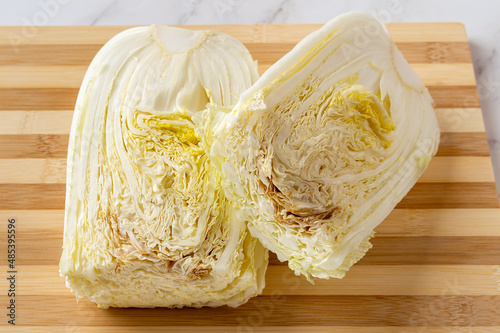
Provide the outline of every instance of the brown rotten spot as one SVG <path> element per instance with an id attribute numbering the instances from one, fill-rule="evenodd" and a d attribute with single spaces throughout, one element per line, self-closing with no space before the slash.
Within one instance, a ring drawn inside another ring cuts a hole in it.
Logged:
<path id="1" fill-rule="evenodd" d="M 270 199 L 274 209 L 275 210 L 274 217 L 278 222 L 286 224 L 298 224 L 302 226 L 307 230 L 311 227 L 322 221 L 331 217 L 337 208 L 336 207 L 319 212 L 316 211 L 319 209 L 305 209 L 303 208 L 299 209 L 291 204 L 289 198 L 276 187 L 272 180 L 268 178 L 269 185 L 267 186 L 260 182 L 261 186 L 263 186 L 266 194 Z"/>

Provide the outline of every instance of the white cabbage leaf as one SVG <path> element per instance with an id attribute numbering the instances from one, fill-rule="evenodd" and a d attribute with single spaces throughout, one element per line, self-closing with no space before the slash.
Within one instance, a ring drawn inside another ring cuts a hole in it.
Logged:
<path id="1" fill-rule="evenodd" d="M 69 141 L 64 240 L 60 271 L 78 298 L 86 296 L 100 307 L 128 307 L 237 306 L 263 291 L 268 251 L 247 231 L 245 217 L 224 195 L 219 174 L 202 148 L 191 117 L 203 109 L 208 102 L 224 106 L 234 105 L 242 91 L 247 90 L 258 77 L 256 64 L 242 43 L 224 34 L 208 31 L 195 31 L 163 26 L 149 26 L 126 30 L 112 39 L 100 50 L 87 71 L 77 101 Z"/>
<path id="2" fill-rule="evenodd" d="M 205 130 L 210 134 L 200 135 L 214 163 L 224 176 L 225 193 L 247 214 L 251 233 L 298 274 L 308 277 L 339 278 L 371 248 L 370 240 L 374 230 L 413 186 L 437 150 L 439 139 L 439 129 L 428 90 L 395 46 L 383 24 L 364 13 L 348 13 L 334 19 L 304 39 L 290 52 L 275 64 L 250 88 L 243 93 L 234 109 L 226 114 L 213 105 L 197 116 L 194 121 L 214 120 Z"/>

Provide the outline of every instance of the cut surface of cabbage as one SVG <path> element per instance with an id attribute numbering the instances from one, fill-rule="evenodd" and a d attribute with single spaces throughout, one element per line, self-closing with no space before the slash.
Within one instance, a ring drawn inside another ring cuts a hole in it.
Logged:
<path id="1" fill-rule="evenodd" d="M 238 306 L 262 291 L 267 263 L 267 250 L 247 232 L 245 216 L 225 197 L 218 172 L 202 149 L 191 117 L 203 109 L 208 101 L 223 106 L 235 105 L 240 94 L 258 78 L 257 66 L 244 46 L 233 38 L 221 33 L 206 31 L 195 31 L 163 26 L 149 26 L 126 30 L 109 41 L 99 52 L 88 69 L 77 100 L 69 142 L 64 242 L 59 270 L 78 298 L 86 296 L 100 307 L 127 307 Z"/>
<path id="2" fill-rule="evenodd" d="M 211 157 L 224 176 L 226 194 L 248 214 L 250 232 L 298 274 L 303 274 L 308 277 L 339 278 L 371 248 L 370 240 L 374 230 L 413 186 L 437 150 L 439 139 L 439 131 L 430 96 L 425 86 L 396 47 L 382 24 L 367 14 L 349 13 L 334 19 L 301 41 L 293 50 L 271 67 L 254 85 L 243 93 L 234 109 L 228 114 L 218 114 L 217 108 L 210 106 L 200 118 L 218 119 L 207 129 L 215 136 L 206 141 Z"/>

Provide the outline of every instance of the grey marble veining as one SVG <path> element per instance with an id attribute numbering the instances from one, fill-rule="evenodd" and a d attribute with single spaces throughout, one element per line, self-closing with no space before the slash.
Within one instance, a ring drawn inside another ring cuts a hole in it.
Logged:
<path id="1" fill-rule="evenodd" d="M 500 2 L 493 0 L 466 1 L 438 0 L 360 0 L 356 1 L 306 0 L 145 0 L 24 0 L 22 1 L 2 1 L 0 5 L 0 25 L 142 25 L 155 23 L 166 24 L 241 24 L 264 23 L 324 23 L 335 16 L 348 11 L 359 10 L 379 15 L 383 21 L 400 22 L 411 21 L 416 22 L 437 21 L 464 22 L 469 37 L 473 61 L 492 160 L 497 181 L 497 189 L 500 194 L 500 48 L 500 21 L 497 16 L 500 11 Z"/>

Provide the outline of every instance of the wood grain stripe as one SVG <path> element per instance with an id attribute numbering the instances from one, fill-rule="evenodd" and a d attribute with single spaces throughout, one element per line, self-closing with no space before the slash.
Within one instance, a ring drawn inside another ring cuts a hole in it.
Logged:
<path id="1" fill-rule="evenodd" d="M 60 45 L 56 44 L 42 45 L 35 45 L 23 44 L 14 48 L 9 45 L 0 45 L 0 63 L 4 66 L 10 66 L 14 65 L 19 66 L 88 66 L 103 44 Z"/>
<path id="2" fill-rule="evenodd" d="M 60 110 L 66 110 L 73 109 L 75 104 L 78 92 L 78 88 L 0 88 L 0 110 L 22 110 L 31 111 Z M 480 108 L 479 100 L 475 86 L 430 86 L 428 88 L 433 98 L 437 108 Z"/>
<path id="3" fill-rule="evenodd" d="M 373 248 L 355 265 L 483 265 L 497 265 L 500 261 L 500 237 L 487 236 L 481 237 L 472 236 L 450 237 L 441 236 L 433 237 L 396 237 L 391 236 L 379 237 L 375 236 L 372 240 Z M 35 231 L 28 235 L 29 228 L 23 233 L 22 220 L 19 220 L 20 230 L 17 236 L 17 247 L 19 255 L 16 261 L 18 265 L 58 265 L 62 251 L 62 232 L 56 232 L 56 228 Z M 279 261 L 274 253 L 270 253 L 270 265 L 286 266 L 286 264 Z M 0 265 L 7 265 L 7 259 L 4 255 L 0 260 Z M 6 236 L 0 240 L 0 246 L 6 246 Z"/>
<path id="4" fill-rule="evenodd" d="M 266 286 L 262 295 L 271 295 L 276 292 L 286 295 L 417 295 L 500 295 L 500 266 L 491 265 L 427 265 L 423 266 L 401 265 L 384 265 L 370 266 L 357 265 L 352 267 L 345 279 L 316 279 L 314 284 L 309 283 L 303 276 L 296 276 L 292 270 L 285 266 L 269 266 L 266 275 Z M 59 265 L 31 265 L 17 267 L 18 274 L 22 277 L 22 296 L 45 296 L 67 295 L 71 293 L 66 287 L 64 278 L 59 277 Z M 8 290 L 10 282 L 5 279 L 0 279 L 0 290 Z M 9 271 L 8 267 L 4 266 L 2 271 Z M 40 289 L 40 285 L 47 286 Z"/>
<path id="5" fill-rule="evenodd" d="M 458 64 L 412 63 L 411 65 L 427 87 L 431 87 L 438 86 L 444 88 L 451 86 L 458 86 L 467 87 L 476 85 L 473 66 L 470 63 Z M 27 79 L 22 82 L 20 82 L 19 87 L 42 87 L 48 83 L 40 82 L 31 83 Z M 259 63 L 258 70 L 260 76 L 271 67 L 273 63 Z M 63 82 L 59 83 L 54 83 L 54 87 L 60 87 Z M 70 82 L 78 82 L 77 78 L 71 78 Z M 25 67 L 9 67 L 10 69 L 14 68 L 14 70 Z M 44 70 L 40 70 L 40 75 L 43 75 Z M 26 78 L 30 76 L 30 74 L 25 74 Z M 48 73 L 47 77 L 51 75 Z M 7 73 L 5 73 L 7 78 Z"/>
<path id="6" fill-rule="evenodd" d="M 23 111 L 1 111 L 0 116 L 2 120 L 0 123 L 0 135 L 9 134 L 69 134 L 73 115 L 73 111 Z"/>
<path id="7" fill-rule="evenodd" d="M 470 236 L 452 237 L 375 237 L 371 241 L 373 247 L 366 254 L 356 265 L 466 265 L 497 265 L 500 261 L 500 238 L 494 237 L 474 237 Z M 270 264 L 279 266 L 287 264 L 279 261 L 274 253 L 270 253 Z"/>
<path id="8" fill-rule="evenodd" d="M 450 208 L 496 208 L 500 207 L 498 200 L 495 183 L 417 183 L 402 200 L 396 207 L 399 208 L 413 208 L 441 209 Z"/>
<path id="9" fill-rule="evenodd" d="M 64 209 L 65 196 L 66 188 L 64 184 L 0 184 L 0 209 L 50 209 Z"/>
<path id="10" fill-rule="evenodd" d="M 88 66 L 103 44 L 57 45 L 59 44 L 33 45 L 20 45 L 15 49 L 9 45 L 0 45 L 0 63 L 4 66 L 83 66 Z M 461 64 L 471 63 L 469 46 L 467 42 L 399 42 L 397 45 L 409 63 L 440 63 Z M 284 42 L 272 43 L 257 43 L 245 43 L 245 45 L 255 59 L 261 64 L 273 64 L 291 50 L 297 44 Z M 33 54 L 38 55 L 33 58 Z"/>
<path id="11" fill-rule="evenodd" d="M 212 332 L 222 333 L 239 332 L 284 332 L 282 325 L 272 326 L 260 326 L 256 327 L 234 326 L 188 326 L 187 324 L 184 326 L 133 326 L 88 326 L 82 331 L 81 327 L 68 325 L 62 326 L 40 326 L 24 325 L 16 327 L 15 332 L 43 333 L 46 332 L 54 333 L 61 332 L 98 332 L 116 332 L 121 333 L 134 332 L 184 332 L 189 333 Z M 439 326 L 427 327 L 389 326 L 361 327 L 353 325 L 349 326 L 301 326 L 286 326 L 286 332 L 309 332 L 314 333 L 319 332 L 323 333 L 327 332 L 360 333 L 399 333 L 403 332 L 408 333 L 454 333 L 458 332 L 479 333 L 500 332 L 500 326 L 482 326 L 478 327 L 466 326 Z"/>
<path id="12" fill-rule="evenodd" d="M 87 65 L 81 66 L 0 66 L 0 88 L 79 88 L 87 69 Z M 471 63 L 467 64 L 439 64 L 429 63 L 425 64 L 417 63 L 411 65 L 425 84 L 429 86 L 475 86 L 475 82 L 474 71 Z M 261 75 L 273 64 L 268 64 L 259 62 L 258 70 Z"/>
<path id="13" fill-rule="evenodd" d="M 461 156 L 453 157 L 434 157 L 426 170 L 419 180 L 419 182 L 495 182 L 491 161 L 489 157 Z M 57 183 L 64 184 L 66 180 L 66 158 L 49 158 L 45 159 L 29 158 L 25 159 L 0 159 L 0 183 L 36 184 L 37 183 Z"/>
<path id="14" fill-rule="evenodd" d="M 453 295 L 417 296 L 290 296 L 283 295 L 261 296 L 252 299 L 247 303 L 238 308 L 168 309 L 111 309 L 107 310 L 97 309 L 95 305 L 86 300 L 82 300 L 77 304 L 74 295 L 56 296 L 18 296 L 19 313 L 31 314 L 19 318 L 19 325 L 75 325 L 82 326 L 115 325 L 122 326 L 149 325 L 153 326 L 164 325 L 172 326 L 179 325 L 203 326 L 222 325 L 240 325 L 243 331 L 252 326 L 276 326 L 280 325 L 295 326 L 311 325 L 316 326 L 350 325 L 363 326 L 470 326 L 500 326 L 500 296 L 457 296 Z M 0 300 L 4 305 L 8 297 L 2 295 Z"/>
<path id="15" fill-rule="evenodd" d="M 474 70 L 472 63 L 428 63 L 412 63 L 411 66 L 416 72 L 427 86 L 438 86 L 442 87 L 451 86 L 476 86 Z"/>
<path id="16" fill-rule="evenodd" d="M 401 237 L 428 236 L 500 236 L 500 230 L 499 226 L 500 216 L 500 209 L 395 209 L 390 214 L 376 229 L 376 237 L 395 236 Z"/>
<path id="17" fill-rule="evenodd" d="M 0 159 L 0 183 L 38 184 L 36 183 L 53 184 L 64 184 L 66 181 L 66 159 L 57 159 L 53 158 L 45 159 L 27 158 L 29 159 Z"/>
<path id="18" fill-rule="evenodd" d="M 479 108 L 436 108 L 435 110 L 441 132 L 485 132 L 484 124 L 481 109 Z"/>
<path id="19" fill-rule="evenodd" d="M 428 89 L 434 101 L 436 107 L 441 108 L 479 108 L 480 104 L 478 95 L 477 90 L 475 86 L 457 86 L 453 87 L 449 86 L 429 86 Z"/>
<path id="20" fill-rule="evenodd" d="M 397 206 L 397 208 L 426 209 L 469 208 L 496 208 L 500 207 L 496 193 L 495 183 L 417 183 Z M 0 209 L 9 210 L 23 209 L 27 210 L 46 209 L 64 209 L 65 191 L 65 184 L 0 184 Z"/>
<path id="21" fill-rule="evenodd" d="M 488 156 L 490 155 L 486 132 L 480 132 L 472 133 L 462 132 L 460 133 L 441 133 L 441 138 L 437 156 Z"/>
<path id="22" fill-rule="evenodd" d="M 397 46 L 404 56 L 407 61 L 411 63 L 471 63 L 470 51 L 468 42 L 398 42 Z"/>
<path id="23" fill-rule="evenodd" d="M 103 44 L 120 32 L 134 26 L 75 26 L 65 30 L 59 27 L 47 26 L 42 27 L 26 26 L 13 26 L 11 27 L 0 27 L 0 44 L 10 46 L 15 50 L 22 45 L 42 45 L 46 44 L 69 45 L 92 44 Z M 179 27 L 197 30 L 216 30 L 231 35 L 243 43 L 295 43 L 322 26 L 321 24 L 271 24 L 267 25 L 184 25 Z M 392 38 L 396 43 L 401 42 L 468 42 L 464 26 L 460 23 L 387 23 L 386 25 Z"/>
<path id="24" fill-rule="evenodd" d="M 79 88 L 88 66 L 0 66 L 0 88 Z"/>
<path id="25" fill-rule="evenodd" d="M 17 111 L 0 111 L 2 120 L 0 123 L 0 135 L 5 134 L 69 134 L 73 114 L 73 110 L 49 111 L 29 111 L 19 110 Z M 484 125 L 480 108 L 435 108 L 436 114 L 442 132 L 485 132 Z"/>
<path id="26" fill-rule="evenodd" d="M 376 238 L 391 236 L 401 237 L 472 236 L 491 236 L 500 237 L 500 228 L 498 227 L 500 219 L 500 209 L 395 209 L 390 214 L 376 229 Z M 19 220 L 22 225 L 22 231 L 43 238 L 62 238 L 63 228 L 64 210 L 0 210 L 0 220 L 5 221 L 11 218 Z"/>
<path id="27" fill-rule="evenodd" d="M 38 158 L 66 158 L 68 145 L 69 135 L 33 134 L 29 134 L 27 135 L 0 135 L 0 157 L 7 159 Z"/>
<path id="28" fill-rule="evenodd" d="M 0 158 L 7 159 L 40 158 L 66 158 L 69 135 L 43 134 L 26 134 L 22 135 L 0 135 Z M 438 151 L 436 156 L 489 156 L 489 149 L 485 132 L 479 132 L 471 133 L 467 132 L 458 132 L 454 133 L 443 133 Z"/>
<path id="29" fill-rule="evenodd" d="M 419 182 L 495 182 L 491 160 L 489 157 L 452 156 L 447 157 L 441 156 L 436 156 L 431 161 L 427 168 L 419 180 Z"/>
<path id="30" fill-rule="evenodd" d="M 31 110 L 35 111 L 48 110 L 64 110 L 73 109 L 75 105 L 78 89 L 74 88 L 46 88 L 30 89 L 10 88 L 0 89 L 0 110 Z"/>

